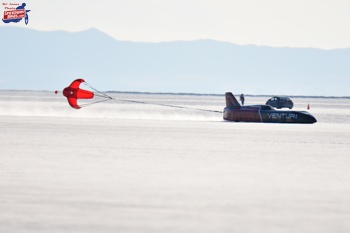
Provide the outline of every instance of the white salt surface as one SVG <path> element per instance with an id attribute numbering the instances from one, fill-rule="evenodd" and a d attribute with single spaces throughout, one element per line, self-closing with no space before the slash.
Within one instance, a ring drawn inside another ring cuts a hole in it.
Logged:
<path id="1" fill-rule="evenodd" d="M 0 91 L 0 160 L 0 232 L 82 232 L 86 233 L 99 232 L 260 232 L 296 232 L 301 233 L 350 232 L 350 99 L 294 98 L 295 110 L 305 110 L 310 103 L 310 111 L 319 121 L 311 125 L 247 123 L 223 122 L 221 114 L 112 101 L 107 103 L 94 105 L 78 110 L 70 109 L 64 97 L 47 92 L 30 92 Z M 113 94 L 117 98 L 153 102 L 222 111 L 225 103 L 224 97 L 202 96 Z M 247 97 L 246 104 L 264 104 L 267 98 L 261 97 Z"/>

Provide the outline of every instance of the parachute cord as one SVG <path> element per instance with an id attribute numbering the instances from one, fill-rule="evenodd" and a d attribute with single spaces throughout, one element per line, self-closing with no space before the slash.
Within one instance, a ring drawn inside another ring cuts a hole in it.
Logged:
<path id="1" fill-rule="evenodd" d="M 143 104 L 153 105 L 160 106 L 176 108 L 182 109 L 186 109 L 202 111 L 208 112 L 223 113 L 222 111 L 211 110 L 203 109 L 194 108 L 181 106 L 173 105 L 161 104 L 146 102 L 142 101 L 138 101 L 122 99 L 116 99 L 112 98 L 115 100 L 118 100 L 126 102 L 136 103 Z"/>
<path id="2" fill-rule="evenodd" d="M 88 83 L 86 82 L 84 82 L 84 84 L 93 90 L 102 95 L 102 96 L 99 97 L 104 97 L 110 99 L 115 99 L 110 96 L 104 93 L 99 91 L 99 90 L 96 89 Z"/>
<path id="3" fill-rule="evenodd" d="M 86 82 L 84 82 L 84 84 L 93 90 L 100 94 L 101 95 L 94 94 L 97 96 L 107 98 L 107 100 L 105 100 L 94 102 L 90 104 L 84 104 L 84 106 L 90 105 L 93 104 L 110 100 L 117 100 L 125 102 L 135 103 L 152 105 L 168 107 L 183 109 L 187 109 L 201 111 L 219 113 L 224 113 L 221 111 L 211 110 L 194 108 L 181 106 L 173 105 L 161 104 L 146 102 L 142 101 L 138 101 L 122 99 L 117 99 L 110 96 L 102 92 L 101 92 Z"/>

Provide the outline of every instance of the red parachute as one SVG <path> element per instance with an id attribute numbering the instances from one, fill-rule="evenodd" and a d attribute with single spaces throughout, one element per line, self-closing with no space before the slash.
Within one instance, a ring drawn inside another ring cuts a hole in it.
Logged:
<path id="1" fill-rule="evenodd" d="M 111 100 L 115 99 L 114 98 L 108 95 L 97 90 L 93 87 L 90 84 L 86 83 L 84 79 L 75 79 L 68 87 L 64 88 L 63 93 L 63 94 L 67 99 L 70 106 L 76 109 L 80 109 L 82 107 L 89 105 L 106 101 Z M 78 106 L 78 99 L 91 99 L 95 97 L 97 97 L 97 100 L 91 101 L 90 103 L 80 104 Z M 94 92 L 87 90 L 81 89 L 80 86 L 82 83 L 91 89 L 95 91 L 96 92 Z M 59 91 L 55 91 L 56 95 Z"/>
<path id="2" fill-rule="evenodd" d="M 82 79 L 76 79 L 76 80 L 72 82 L 70 86 L 66 87 L 63 91 L 63 95 L 68 98 L 67 99 L 70 106 L 76 109 L 80 109 L 81 107 L 77 104 L 77 100 L 80 99 L 90 99 L 94 97 L 94 93 L 90 91 L 79 88 L 80 84 L 84 82 L 86 82 Z"/>

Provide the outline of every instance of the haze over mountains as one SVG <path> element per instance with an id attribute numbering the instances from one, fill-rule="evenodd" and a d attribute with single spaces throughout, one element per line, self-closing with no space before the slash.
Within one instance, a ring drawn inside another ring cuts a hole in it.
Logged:
<path id="1" fill-rule="evenodd" d="M 1 67 L 0 82 L 0 89 L 47 90 L 59 90 L 69 85 L 75 78 L 83 78 L 97 88 L 103 91 L 131 91 L 154 92 L 197 93 L 207 93 L 222 94 L 227 91 L 231 91 L 235 93 L 260 94 L 270 94 L 332 96 L 350 96 L 350 49 L 325 50 L 310 48 L 278 48 L 262 46 L 248 45 L 244 46 L 231 43 L 210 40 L 182 41 L 154 43 L 119 41 L 96 29 L 73 33 L 61 31 L 55 31 L 45 32 L 22 28 L 5 26 L 0 28 L 1 41 L 0 46 L 1 55 L 0 60 Z"/>

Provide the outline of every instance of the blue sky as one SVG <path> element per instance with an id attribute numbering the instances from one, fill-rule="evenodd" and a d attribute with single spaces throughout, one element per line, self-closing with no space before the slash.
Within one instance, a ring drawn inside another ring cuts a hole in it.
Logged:
<path id="1" fill-rule="evenodd" d="M 264 45 L 278 47 L 309 47 L 326 49 L 343 48 L 350 48 L 350 0 L 344 0 L 101 0 L 97 1 L 87 0 L 65 0 L 55 1 L 29 0 L 24 2 L 31 11 L 28 26 L 23 23 L 5 25 L 1 26 L 16 26 L 48 31 L 54 30 L 81 31 L 94 27 L 120 40 L 152 42 L 184 40 L 211 39 L 230 42 L 243 45 L 247 44 Z M 2 1 L 23 3 L 18 1 Z"/>

